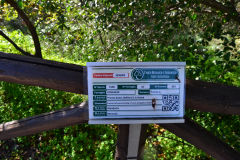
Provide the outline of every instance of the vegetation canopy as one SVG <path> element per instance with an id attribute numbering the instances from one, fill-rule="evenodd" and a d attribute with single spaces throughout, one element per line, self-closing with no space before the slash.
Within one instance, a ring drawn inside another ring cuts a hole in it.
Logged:
<path id="1" fill-rule="evenodd" d="M 187 78 L 192 79 L 240 87 L 240 9 L 240 0 L 145 0 L 141 1 L 133 0 L 103 0 L 99 1 L 57 0 L 0 0 L 0 52 L 19 54 L 63 62 L 83 65 L 87 62 L 100 61 L 104 62 L 137 61 L 141 62 L 150 61 L 187 61 Z M 15 138 L 0 142 L 0 159 L 107 159 L 113 159 L 118 126 L 114 125 L 99 126 L 79 125 L 45 132 L 31 136 Z M 0 119 L 2 123 L 56 110 L 68 105 L 79 103 L 86 100 L 86 96 L 71 93 L 9 83 L 0 82 Z M 155 124 L 148 127 L 148 136 L 145 146 L 144 159 L 211 159 L 213 158 L 165 129 L 160 125 Z M 240 122 L 239 115 L 226 115 L 187 109 L 186 115 L 240 153 Z"/>

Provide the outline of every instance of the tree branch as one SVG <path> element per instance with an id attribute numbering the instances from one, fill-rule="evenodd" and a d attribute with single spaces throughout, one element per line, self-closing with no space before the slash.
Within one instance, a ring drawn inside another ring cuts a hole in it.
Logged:
<path id="1" fill-rule="evenodd" d="M 28 52 L 26 52 L 22 49 L 15 43 L 5 34 L 4 33 L 4 32 L 0 30 L 0 35 L 2 36 L 8 41 L 19 51 L 23 54 L 27 56 L 33 56 Z"/>
<path id="2" fill-rule="evenodd" d="M 168 13 L 174 11 L 174 10 L 178 10 L 180 7 L 184 5 L 184 3 L 183 2 L 179 2 L 179 3 L 172 5 L 169 6 L 165 8 L 164 13 Z"/>
<path id="3" fill-rule="evenodd" d="M 102 36 L 100 32 L 98 32 L 100 40 L 103 46 L 105 45 L 105 44 L 103 40 Z"/>
<path id="4" fill-rule="evenodd" d="M 23 20 L 27 26 L 32 36 L 34 42 L 35 50 L 35 57 L 42 58 L 41 48 L 38 36 L 36 30 L 36 29 L 31 22 L 27 16 L 23 11 L 23 10 L 19 8 L 18 4 L 13 0 L 6 0 L 6 2 L 12 6 L 18 13 Z"/>
<path id="5" fill-rule="evenodd" d="M 240 13 L 238 13 L 235 7 L 233 8 L 234 7 L 230 7 L 230 8 L 226 6 L 221 3 L 214 0 L 200 0 L 200 4 L 201 3 L 212 8 L 223 12 L 223 13 L 227 13 L 228 16 L 239 24 L 240 24 Z"/>

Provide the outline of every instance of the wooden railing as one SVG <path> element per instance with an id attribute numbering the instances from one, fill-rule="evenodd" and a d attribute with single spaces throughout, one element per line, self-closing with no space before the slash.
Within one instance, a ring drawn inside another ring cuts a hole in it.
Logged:
<path id="1" fill-rule="evenodd" d="M 0 51 L 0 80 L 3 81 L 11 82 L 28 85 L 38 86 L 75 93 L 83 94 L 87 94 L 87 81 L 86 68 L 82 66 L 57 62 L 31 57 L 4 53 Z M 88 122 L 88 106 L 86 101 L 84 103 L 73 105 L 54 112 L 45 113 L 36 116 L 4 123 L 0 124 L 0 140 L 4 140 L 15 137 L 29 135 L 49 130 Z M 225 114 L 235 114 L 240 115 L 240 88 L 236 87 L 188 79 L 186 86 L 186 108 L 193 109 L 205 112 L 209 112 Z M 220 159 L 236 159 L 240 157 L 240 154 L 199 125 L 195 122 L 185 117 L 187 123 L 181 124 L 160 124 L 160 125 L 173 133 L 204 151 L 215 158 Z M 126 159 L 127 145 L 126 141 L 128 133 L 127 125 L 119 125 L 119 132 L 115 158 Z M 141 156 L 141 152 L 146 138 L 143 133 L 141 135 L 139 151 L 139 156 Z M 142 127 L 144 132 L 147 127 Z"/>

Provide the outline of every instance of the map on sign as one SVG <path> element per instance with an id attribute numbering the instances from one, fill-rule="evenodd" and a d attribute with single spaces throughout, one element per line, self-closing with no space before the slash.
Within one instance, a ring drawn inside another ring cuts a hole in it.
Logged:
<path id="1" fill-rule="evenodd" d="M 141 63 L 133 62 L 121 62 L 117 63 L 111 62 L 91 62 L 87 63 L 88 71 L 89 118 L 91 120 L 95 120 L 95 122 L 103 119 L 106 121 L 113 119 L 144 119 L 183 118 L 184 112 L 184 102 L 185 94 L 184 96 L 185 82 L 185 62 L 145 62 Z"/>

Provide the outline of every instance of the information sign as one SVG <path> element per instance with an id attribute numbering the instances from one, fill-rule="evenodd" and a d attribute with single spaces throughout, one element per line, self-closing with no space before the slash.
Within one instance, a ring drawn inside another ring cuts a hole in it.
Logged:
<path id="1" fill-rule="evenodd" d="M 94 124 L 109 124 L 114 123 L 118 124 L 133 123 L 183 123 L 185 96 L 185 62 L 90 62 L 87 63 L 88 77 L 88 88 L 89 110 L 89 123 Z"/>

